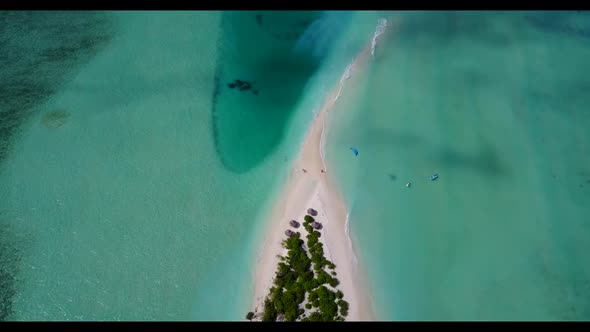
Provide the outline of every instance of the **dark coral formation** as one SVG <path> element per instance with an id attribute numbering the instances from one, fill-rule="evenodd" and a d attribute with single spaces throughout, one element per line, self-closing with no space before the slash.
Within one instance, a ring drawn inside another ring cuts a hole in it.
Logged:
<path id="1" fill-rule="evenodd" d="M 246 81 L 238 79 L 236 79 L 232 82 L 227 84 L 227 86 L 231 89 L 237 89 L 242 92 L 245 91 L 252 91 L 253 94 L 258 95 L 259 91 L 253 87 L 253 82 Z"/>
<path id="2" fill-rule="evenodd" d="M 306 26 L 294 26 L 304 19 L 311 23 L 320 13 L 300 12 L 229 12 L 223 14 L 220 23 L 221 36 L 217 45 L 219 49 L 216 69 L 211 108 L 212 132 L 216 154 L 225 168 L 233 172 L 242 173 L 255 167 L 274 151 L 281 139 L 287 123 L 310 75 L 314 73 L 319 64 L 315 58 L 302 56 L 293 51 L 294 43 L 274 43 L 272 47 L 259 47 L 252 43 L 260 36 L 267 38 L 273 33 L 287 34 L 306 30 Z M 237 94 L 246 98 L 239 109 L 235 107 L 233 98 L 224 99 L 224 93 L 228 96 Z M 236 144 L 258 148 L 235 151 Z M 275 106 L 270 109 L 271 104 Z"/>
<path id="3" fill-rule="evenodd" d="M 45 127 L 50 128 L 56 128 L 60 127 L 65 124 L 70 116 L 70 113 L 64 110 L 56 110 L 54 111 L 48 112 L 44 114 L 41 120 L 41 122 Z"/>
<path id="4" fill-rule="evenodd" d="M 7 222 L 5 214 L 0 211 L 0 322 L 10 320 L 13 313 L 13 299 L 17 291 L 18 273 L 23 254 L 27 247 L 26 237 L 18 231 Z"/>
<path id="5" fill-rule="evenodd" d="M 526 20 L 538 28 L 546 31 L 559 33 L 586 38 L 590 38 L 590 28 L 584 27 L 576 26 L 566 20 L 572 14 L 568 13 L 563 13 L 559 14 L 553 13 L 548 14 L 544 13 L 537 13 L 537 14 L 525 16 Z M 580 11 L 576 11 L 576 14 L 581 15 L 587 14 Z"/>
<path id="6" fill-rule="evenodd" d="M 72 78 L 77 68 L 90 59 L 111 40 L 113 32 L 113 23 L 108 14 L 89 12 L 32 12 L 0 12 L 0 25 L 7 28 L 0 30 L 0 61 L 3 65 L 0 71 L 0 163 L 7 157 L 13 137 L 22 125 L 32 114 L 40 106 L 63 85 Z M 33 43 L 34 40 L 43 40 L 43 43 Z"/>
<path id="7" fill-rule="evenodd" d="M 0 12 L 0 53 L 0 124 L 0 170 L 3 162 L 9 154 L 11 146 L 22 125 L 27 122 L 44 103 L 75 75 L 77 69 L 100 51 L 113 38 L 114 26 L 110 14 L 93 12 L 21 11 L 23 12 Z M 13 298 L 17 291 L 17 274 L 23 249 L 22 242 L 17 241 L 18 236 L 11 230 L 9 221 L 4 220 L 2 208 L 0 205 L 0 320 L 8 320 L 12 314 Z M 59 110 L 45 114 L 41 122 L 52 129 L 64 125 L 69 113 Z"/>

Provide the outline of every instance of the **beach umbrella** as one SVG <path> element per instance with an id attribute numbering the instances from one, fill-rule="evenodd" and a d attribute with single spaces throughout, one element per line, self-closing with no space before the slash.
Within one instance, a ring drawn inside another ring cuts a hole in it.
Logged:
<path id="1" fill-rule="evenodd" d="M 315 229 L 322 229 L 322 225 L 319 223 L 314 221 L 314 222 L 311 223 L 311 226 Z"/>

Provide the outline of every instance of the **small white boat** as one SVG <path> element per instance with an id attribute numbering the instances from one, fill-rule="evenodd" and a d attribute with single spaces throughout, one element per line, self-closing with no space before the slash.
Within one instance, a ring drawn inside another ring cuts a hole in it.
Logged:
<path id="1" fill-rule="evenodd" d="M 406 183 L 406 187 L 410 187 L 411 186 L 411 182 L 407 182 L 409 183 Z"/>

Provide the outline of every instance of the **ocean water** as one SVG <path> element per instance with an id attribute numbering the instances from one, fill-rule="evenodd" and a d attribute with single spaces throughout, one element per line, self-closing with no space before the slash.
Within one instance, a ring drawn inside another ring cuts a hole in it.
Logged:
<path id="1" fill-rule="evenodd" d="M 252 298 L 252 273 L 273 195 L 278 192 L 313 114 L 358 51 L 369 41 L 380 16 L 398 20 L 395 28 L 378 47 L 373 63 L 357 74 L 355 88 L 345 88 L 333 115 L 326 151 L 330 173 L 334 173 L 350 207 L 351 234 L 367 274 L 379 319 L 420 320 L 550 319 L 583 320 L 590 318 L 590 270 L 583 255 L 589 248 L 590 182 L 588 88 L 590 22 L 586 13 L 571 12 L 386 12 L 2 12 L 0 20 L 8 28 L 0 32 L 0 265 L 0 320 L 242 320 Z M 235 79 L 250 81 L 257 93 L 228 88 Z M 432 183 L 427 177 L 436 171 L 441 177 Z M 349 151 L 352 145 L 361 151 L 357 158 Z"/>
<path id="2" fill-rule="evenodd" d="M 295 112 L 300 98 L 322 61 L 323 51 L 311 52 L 298 41 L 322 13 L 312 12 L 5 12 L 0 14 L 5 30 L 1 31 L 0 116 L 0 320 L 242 320 L 251 304 L 252 271 L 264 225 L 259 222 L 284 176 L 311 114 Z M 235 79 L 251 81 L 259 94 L 227 87 Z"/>
<path id="3" fill-rule="evenodd" d="M 582 12 L 400 12 L 391 14 L 398 24 L 377 49 L 374 61 L 359 77 L 354 89 L 345 89 L 335 110 L 326 149 L 327 158 L 350 207 L 351 232 L 363 264 L 366 268 L 378 318 L 388 320 L 590 320 L 590 266 L 586 257 L 590 247 L 590 76 L 590 16 Z M 441 176 L 436 182 L 428 179 L 433 172 Z M 359 149 L 358 158 L 349 149 L 352 145 Z"/>

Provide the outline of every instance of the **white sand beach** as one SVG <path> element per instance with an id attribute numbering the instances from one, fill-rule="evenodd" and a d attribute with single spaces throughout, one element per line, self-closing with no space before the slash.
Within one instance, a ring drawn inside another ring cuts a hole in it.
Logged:
<path id="1" fill-rule="evenodd" d="M 292 218 L 302 223 L 308 207 L 319 211 L 316 219 L 324 225 L 321 240 L 324 244 L 326 258 L 334 263 L 340 284 L 338 288 L 344 293 L 344 299 L 350 303 L 349 313 L 345 320 L 352 321 L 363 321 L 374 320 L 375 316 L 367 284 L 357 266 L 357 258 L 346 230 L 346 226 L 348 210 L 340 193 L 336 188 L 323 159 L 324 132 L 329 126 L 330 111 L 336 103 L 344 85 L 354 85 L 354 72 L 362 69 L 370 60 L 373 53 L 377 37 L 375 37 L 366 46 L 347 69 L 338 83 L 327 97 L 325 102 L 313 121 L 306 135 L 298 157 L 283 189 L 277 198 L 270 215 L 268 232 L 261 249 L 254 276 L 255 283 L 253 305 L 256 314 L 260 313 L 264 299 L 272 285 L 278 262 L 278 255 L 286 255 L 285 249 L 280 244 L 286 237 L 285 230 L 290 229 L 289 222 Z M 384 31 L 384 25 L 379 26 L 375 36 L 379 36 Z M 306 233 L 302 226 L 298 231 L 305 237 Z"/>

